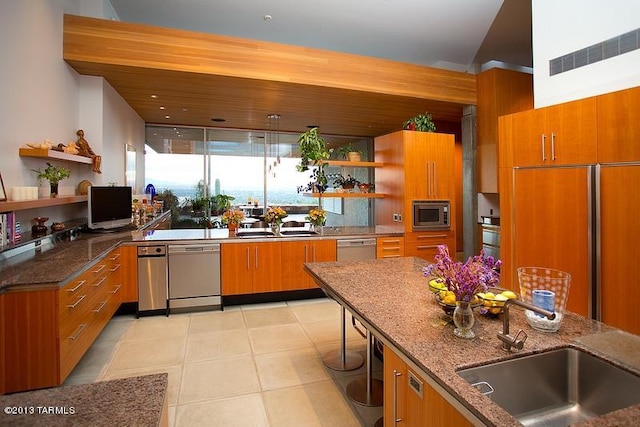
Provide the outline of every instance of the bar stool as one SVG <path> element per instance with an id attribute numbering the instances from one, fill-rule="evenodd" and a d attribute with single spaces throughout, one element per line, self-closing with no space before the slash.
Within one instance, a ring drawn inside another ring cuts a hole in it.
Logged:
<path id="1" fill-rule="evenodd" d="M 346 349 L 346 328 L 345 324 L 346 318 L 346 309 L 341 305 L 341 349 L 330 351 L 323 358 L 324 364 L 331 369 L 338 371 L 348 371 L 357 369 L 364 364 L 364 360 L 362 356 L 356 352 Z"/>
<path id="2" fill-rule="evenodd" d="M 346 388 L 346 393 L 349 398 L 356 403 L 369 407 L 382 406 L 383 402 L 383 381 L 373 377 L 373 355 L 375 342 L 371 333 L 367 328 L 366 333 L 367 342 L 366 363 L 366 373 L 364 378 L 360 377 L 351 381 Z"/>

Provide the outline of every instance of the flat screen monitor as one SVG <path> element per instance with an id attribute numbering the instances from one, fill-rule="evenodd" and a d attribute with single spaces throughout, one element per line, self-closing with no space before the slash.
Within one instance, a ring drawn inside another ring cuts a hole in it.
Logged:
<path id="1" fill-rule="evenodd" d="M 125 227 L 131 224 L 132 217 L 131 213 L 132 207 L 132 188 L 128 186 L 90 186 L 88 192 L 88 228 L 96 230 L 102 230 L 115 229 Z"/>

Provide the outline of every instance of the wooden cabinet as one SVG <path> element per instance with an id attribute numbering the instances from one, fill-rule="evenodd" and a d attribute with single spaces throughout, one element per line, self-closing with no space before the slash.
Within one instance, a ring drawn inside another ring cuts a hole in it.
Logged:
<path id="1" fill-rule="evenodd" d="M 533 109 L 533 83 L 531 74 L 498 68 L 493 68 L 477 75 L 476 81 L 477 93 L 477 162 L 478 192 L 485 193 L 498 193 L 498 117 L 508 114 Z"/>
<path id="2" fill-rule="evenodd" d="M 221 244 L 221 267 L 222 295 L 238 295 L 277 291 L 280 285 L 281 271 L 281 257 L 280 242 L 253 242 L 249 243 Z"/>
<path id="3" fill-rule="evenodd" d="M 401 131 L 375 138 L 375 159 L 385 165 L 376 174 L 376 190 L 385 194 L 385 198 L 376 201 L 376 225 L 396 226 L 400 230 L 408 233 L 412 231 L 412 201 L 417 200 L 441 199 L 450 201 L 451 205 L 450 217 L 455 218 L 456 205 L 455 200 L 454 165 L 455 146 L 454 135 L 446 134 L 407 131 Z M 450 228 L 455 232 L 455 224 Z M 455 241 L 452 249 L 455 253 Z"/>
<path id="4" fill-rule="evenodd" d="M 280 287 L 278 290 L 295 290 L 317 288 L 315 282 L 304 269 L 304 263 L 309 262 L 336 261 L 336 240 L 297 240 L 295 241 L 283 241 L 281 244 L 281 259 L 282 263 Z"/>
<path id="5" fill-rule="evenodd" d="M 390 237 L 378 237 L 376 244 L 376 258 L 388 258 L 401 257 L 405 256 L 405 244 L 404 237 L 400 236 L 394 236 Z"/>
<path id="6" fill-rule="evenodd" d="M 600 172 L 600 187 L 601 191 L 599 212 L 600 220 L 599 239 L 600 267 L 598 271 L 601 321 L 634 334 L 640 335 L 640 316 L 637 310 L 637 304 L 640 299 L 640 288 L 637 284 L 637 279 L 640 275 L 638 240 L 640 233 L 640 223 L 637 216 L 640 211 L 640 189 L 637 184 L 640 180 L 640 164 L 631 165 L 603 166 Z"/>
<path id="7" fill-rule="evenodd" d="M 598 162 L 605 163 L 633 161 L 640 161 L 640 122 L 637 116 L 637 112 L 640 107 L 640 87 L 615 92 L 597 97 L 598 148 L 597 152 Z"/>
<path id="8" fill-rule="evenodd" d="M 138 303 L 138 279 L 137 256 L 137 247 L 135 246 L 124 245 L 119 248 L 121 256 L 120 256 L 122 267 L 122 285 L 121 294 L 123 303 Z"/>
<path id="9" fill-rule="evenodd" d="M 473 425 L 465 418 L 415 371 L 408 366 L 396 353 L 387 346 L 384 347 L 384 414 L 385 426 L 393 426 L 397 425 L 410 427 L 432 426 L 436 427 L 440 426 L 447 427 L 469 426 Z"/>
<path id="10" fill-rule="evenodd" d="M 499 121 L 501 144 L 505 146 L 500 158 L 501 165 L 506 167 L 519 166 L 547 166 L 595 163 L 597 156 L 597 129 L 596 98 L 588 98 L 581 100 L 517 113 L 501 117 Z"/>
<path id="11" fill-rule="evenodd" d="M 14 392 L 56 386 L 64 381 L 111 318 L 120 305 L 120 296 L 122 272 L 119 249 L 116 249 L 60 288 L 11 291 L 4 295 L 3 302 L 5 344 L 3 348 L 5 364 L 5 392 Z"/>
<path id="12" fill-rule="evenodd" d="M 413 232 L 405 233 L 405 256 L 415 256 L 429 261 L 433 261 L 434 257 L 437 253 L 437 247 L 440 245 L 447 245 L 451 254 L 455 254 L 456 243 L 455 230 L 440 230 L 438 231 Z"/>

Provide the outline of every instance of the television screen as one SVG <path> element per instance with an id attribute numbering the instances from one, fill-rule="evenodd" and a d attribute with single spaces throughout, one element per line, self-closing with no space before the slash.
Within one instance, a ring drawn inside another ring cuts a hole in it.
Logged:
<path id="1" fill-rule="evenodd" d="M 90 186 L 88 192 L 88 227 L 91 229 L 110 229 L 128 226 L 131 222 L 132 188 L 128 186 Z"/>

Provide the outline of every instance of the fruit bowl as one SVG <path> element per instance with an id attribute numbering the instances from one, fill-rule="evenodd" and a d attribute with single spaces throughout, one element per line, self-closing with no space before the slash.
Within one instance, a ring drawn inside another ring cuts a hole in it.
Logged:
<path id="1" fill-rule="evenodd" d="M 499 288 L 493 288 L 485 293 L 478 293 L 477 295 L 486 310 L 485 314 L 495 316 L 503 313 L 506 301 L 510 299 L 517 298 L 517 295 L 511 291 Z"/>
<path id="2" fill-rule="evenodd" d="M 438 279 L 430 279 L 428 283 L 429 284 L 429 288 L 432 292 L 437 293 L 441 292 L 439 291 L 447 290 L 446 286 L 443 282 L 439 282 Z"/>
<path id="3" fill-rule="evenodd" d="M 452 291 L 445 290 L 441 292 L 435 293 L 436 300 L 443 310 L 447 315 L 452 315 L 457 305 L 455 301 L 455 295 L 452 300 L 451 297 L 447 298 L 447 294 Z M 482 301 L 478 299 L 474 299 L 471 304 L 472 308 L 478 307 L 482 305 Z M 448 295 L 454 295 L 452 293 Z"/>

